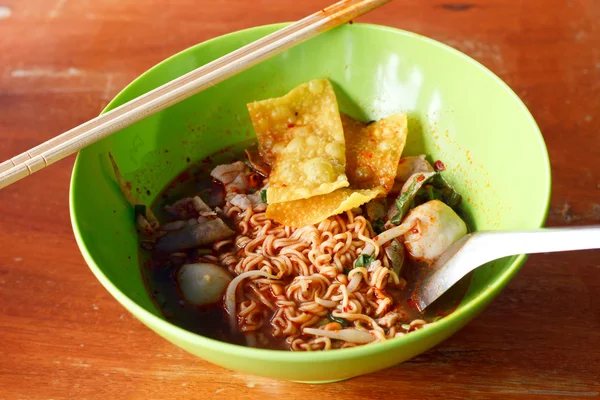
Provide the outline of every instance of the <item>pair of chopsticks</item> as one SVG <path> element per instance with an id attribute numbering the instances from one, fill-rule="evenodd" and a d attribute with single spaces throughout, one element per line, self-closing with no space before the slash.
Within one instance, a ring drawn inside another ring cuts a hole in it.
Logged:
<path id="1" fill-rule="evenodd" d="M 343 0 L 305 18 L 190 72 L 87 122 L 78 126 L 0 164 L 0 188 L 5 187 L 39 170 L 76 152 L 89 145 L 220 82 L 267 59 L 334 27 L 341 25 L 386 3 L 391 0 Z"/>

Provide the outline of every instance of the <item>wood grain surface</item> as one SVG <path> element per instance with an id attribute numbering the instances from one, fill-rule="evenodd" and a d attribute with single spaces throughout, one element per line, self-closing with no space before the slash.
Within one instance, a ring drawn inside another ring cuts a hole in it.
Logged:
<path id="1" fill-rule="evenodd" d="M 600 251 L 593 251 L 533 256 L 495 302 L 473 322 L 441 345 L 401 365 L 373 374 L 330 385 L 301 385 L 234 373 L 195 358 L 157 336 L 126 312 L 95 279 L 80 255 L 71 230 L 68 211 L 68 187 L 74 156 L 0 191 L 0 399 L 126 399 L 192 398 L 207 399 L 324 398 L 365 399 L 388 398 L 600 398 Z M 256 25 L 296 20 L 329 4 L 328 0 L 177 0 L 0 0 L 0 161 L 9 158 L 98 114 L 116 93 L 147 68 L 182 49 L 215 36 Z M 447 43 L 477 59 L 505 80 L 527 104 L 544 134 L 552 162 L 553 190 L 548 225 L 600 224 L 600 2 L 593 0 L 474 0 L 457 3 L 449 1 L 397 0 L 359 20 L 407 29 Z"/>

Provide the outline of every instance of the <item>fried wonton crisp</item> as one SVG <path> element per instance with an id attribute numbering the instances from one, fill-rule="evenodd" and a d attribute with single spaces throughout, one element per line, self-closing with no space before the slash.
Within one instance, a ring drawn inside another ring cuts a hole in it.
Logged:
<path id="1" fill-rule="evenodd" d="M 247 105 L 258 140 L 260 153 L 265 161 L 272 167 L 267 194 L 270 204 L 285 202 L 326 194 L 350 185 L 345 173 L 346 159 L 345 139 L 336 99 L 331 83 L 325 79 L 311 81 L 295 88 L 283 97 L 254 102 Z"/>
<path id="2" fill-rule="evenodd" d="M 305 199 L 275 204 L 269 204 L 266 213 L 267 217 L 287 226 L 298 227 L 318 223 L 331 216 L 336 215 L 360 206 L 385 193 L 384 188 L 380 188 L 361 190 L 354 190 L 346 188 L 339 189 L 331 193 Z"/>
<path id="3" fill-rule="evenodd" d="M 392 189 L 400 157 L 406 143 L 407 131 L 407 118 L 405 114 L 395 114 L 375 122 L 367 124 L 354 120 L 345 114 L 341 115 L 346 142 L 346 157 L 347 161 L 346 172 L 351 188 L 367 189 L 382 186 L 387 193 Z"/>

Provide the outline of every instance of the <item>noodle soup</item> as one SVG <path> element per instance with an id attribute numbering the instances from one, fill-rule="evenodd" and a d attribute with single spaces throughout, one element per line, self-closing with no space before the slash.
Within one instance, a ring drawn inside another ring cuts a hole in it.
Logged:
<path id="1" fill-rule="evenodd" d="M 446 168 L 440 160 L 427 160 L 426 155 L 401 157 L 407 134 L 405 114 L 397 114 L 366 125 L 339 113 L 332 88 L 326 80 L 316 80 L 300 86 L 280 98 L 248 104 L 258 141 L 246 142 L 213 155 L 192 166 L 169 185 L 151 208 L 139 203 L 120 176 L 116 161 L 112 160 L 123 194 L 136 210 L 136 221 L 145 258 L 141 270 L 150 294 L 167 319 L 188 330 L 215 339 L 253 347 L 298 351 L 339 349 L 392 339 L 422 328 L 451 312 L 458 305 L 468 281 L 421 314 L 410 301 L 413 272 L 433 262 L 453 243 L 469 231 L 460 207 L 461 197 L 445 183 L 438 172 Z"/>
<path id="2" fill-rule="evenodd" d="M 376 232 L 364 209 L 356 209 L 326 220 L 316 226 L 291 230 L 265 218 L 264 205 L 260 204 L 244 211 L 233 205 L 226 207 L 220 197 L 224 195 L 223 185 L 210 177 L 210 171 L 223 162 L 245 159 L 244 149 L 252 143 L 245 143 L 207 158 L 183 173 L 166 188 L 152 209 L 164 221 L 176 221 L 177 217 L 166 212 L 164 208 L 178 200 L 199 194 L 208 204 L 216 207 L 223 206 L 224 220 L 236 233 L 235 237 L 192 249 L 170 253 L 144 249 L 150 255 L 142 267 L 142 274 L 152 298 L 168 320 L 186 329 L 204 336 L 237 344 L 273 349 L 298 350 L 345 347 L 356 344 L 335 340 L 324 343 L 299 335 L 302 325 L 330 329 L 350 326 L 350 321 L 342 316 L 335 317 L 332 311 L 338 308 L 343 312 L 345 299 L 342 287 L 349 284 L 356 273 L 349 275 L 358 251 L 366 242 L 358 236 L 374 237 Z M 349 293 L 347 311 L 361 310 L 361 314 L 379 324 L 388 337 L 422 328 L 425 322 L 434 321 L 449 313 L 457 306 L 466 287 L 456 289 L 443 301 L 435 304 L 422 315 L 411 303 L 409 297 L 411 271 L 422 266 L 417 261 L 406 258 L 398 276 L 399 285 L 384 283 L 390 274 L 378 274 L 366 271 L 370 282 L 361 280 L 358 289 Z M 292 266 L 276 284 L 264 279 L 249 280 L 239 289 L 237 324 L 236 330 L 230 328 L 227 314 L 222 301 L 199 306 L 185 300 L 178 285 L 177 272 L 183 265 L 201 262 L 224 266 L 235 276 L 250 268 L 249 263 L 258 262 L 269 265 L 259 254 L 263 252 L 279 258 L 273 262 L 288 263 Z M 332 255 L 333 263 L 340 262 L 342 271 L 327 271 L 325 259 Z M 390 259 L 384 249 L 379 259 L 388 269 L 395 260 Z M 381 304 L 390 311 L 383 313 L 379 308 Z M 418 194 L 424 197 L 429 188 Z M 253 174 L 249 167 L 244 173 Z M 439 185 L 447 191 L 452 189 Z M 370 287 L 371 279 L 376 284 Z M 392 195 L 387 202 L 394 200 Z"/>

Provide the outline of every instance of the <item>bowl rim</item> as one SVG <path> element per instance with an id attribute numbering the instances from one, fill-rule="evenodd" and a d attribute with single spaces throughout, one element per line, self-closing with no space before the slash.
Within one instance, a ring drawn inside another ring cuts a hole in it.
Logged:
<path id="1" fill-rule="evenodd" d="M 321 362 L 347 360 L 391 350 L 402 344 L 409 345 L 423 338 L 443 333 L 447 329 L 477 314 L 477 309 L 497 296 L 503 288 L 518 271 L 525 260 L 527 255 L 519 255 L 505 271 L 485 289 L 470 301 L 439 321 L 429 324 L 427 328 L 413 332 L 405 336 L 367 345 L 331 351 L 301 352 L 261 349 L 243 346 L 208 338 L 181 328 L 143 308 L 121 291 L 111 282 L 96 263 L 88 250 L 80 228 L 74 205 L 75 185 L 82 161 L 78 153 L 72 172 L 69 195 L 69 209 L 72 226 L 77 244 L 84 259 L 95 276 L 110 294 L 130 312 L 153 330 L 164 332 L 169 335 L 222 354 L 239 355 L 252 359 L 273 362 Z M 545 172 L 543 179 L 546 187 L 544 207 L 540 209 L 536 219 L 540 228 L 545 224 L 550 203 L 551 185 L 551 172 L 548 152 L 541 132 L 535 120 L 523 102 L 510 87 L 489 69 L 469 56 L 445 44 L 419 34 L 387 26 L 363 23 L 354 23 L 345 28 L 348 29 L 381 31 L 412 38 L 450 53 L 472 64 L 496 81 L 518 105 L 525 114 L 542 150 Z M 266 34 L 285 27 L 289 22 L 257 26 L 221 35 L 189 47 L 167 58 L 153 66 L 132 81 L 113 98 L 101 113 L 107 112 L 121 103 L 120 98 L 134 85 L 160 66 L 168 63 L 182 55 L 212 44 L 226 37 L 243 36 L 250 32 L 262 32 Z"/>

